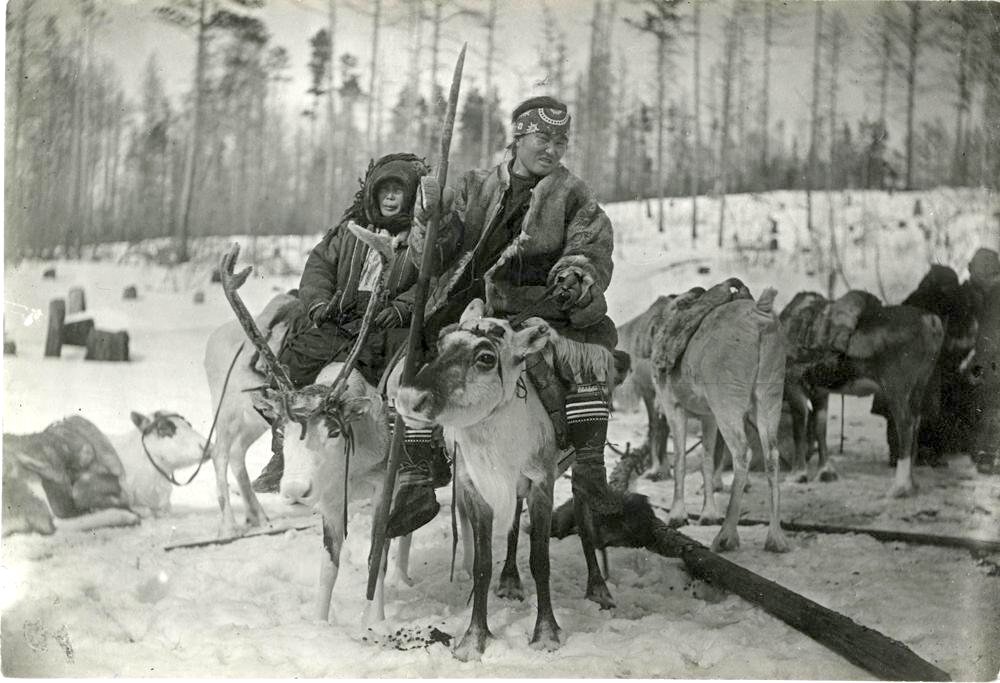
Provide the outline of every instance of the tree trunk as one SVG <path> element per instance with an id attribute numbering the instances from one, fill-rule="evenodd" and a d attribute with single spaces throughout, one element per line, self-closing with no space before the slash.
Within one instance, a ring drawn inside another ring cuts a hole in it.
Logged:
<path id="1" fill-rule="evenodd" d="M 205 43 L 206 21 L 206 0 L 200 0 L 197 33 L 197 47 L 193 91 L 192 116 L 181 196 L 176 233 L 178 240 L 178 262 L 184 263 L 189 259 L 188 250 L 189 226 L 191 211 L 197 158 L 201 140 L 201 124 L 202 94 L 206 55 Z"/>
<path id="2" fill-rule="evenodd" d="M 761 151 L 761 173 L 763 181 L 763 188 L 767 190 L 771 189 L 770 177 L 769 150 L 770 131 L 769 124 L 769 104 L 771 53 L 773 25 L 773 13 L 771 0 L 765 0 L 763 64 L 763 80 L 761 98 L 762 98 L 761 129 L 762 146 Z"/>
<path id="3" fill-rule="evenodd" d="M 487 35 L 487 47 L 485 61 L 485 82 L 482 117 L 481 138 L 481 163 L 483 168 L 490 168 L 492 155 L 492 133 L 493 99 L 492 95 L 493 85 L 493 66 L 495 47 L 495 32 L 497 13 L 497 0 L 489 0 L 489 6 L 486 23 Z"/>
<path id="4" fill-rule="evenodd" d="M 664 175 L 663 162 L 664 152 L 663 148 L 665 87 L 666 39 L 657 35 L 657 146 L 656 177 L 657 219 L 658 233 L 664 233 Z"/>
<path id="5" fill-rule="evenodd" d="M 367 153 L 371 154 L 375 144 L 374 115 L 374 110 L 376 102 L 376 89 L 375 82 L 378 64 L 379 37 L 381 20 L 382 0 L 374 0 L 374 4 L 372 24 L 371 51 L 372 56 L 368 87 L 368 102 L 366 118 L 366 127 Z"/>
<path id="6" fill-rule="evenodd" d="M 813 92 L 811 108 L 810 138 L 806 184 L 807 222 L 807 229 L 810 235 L 813 231 L 812 192 L 815 186 L 815 172 L 819 126 L 819 94 L 821 71 L 820 58 L 823 21 L 823 2 L 816 2 L 814 45 L 813 80 Z"/>
<path id="7" fill-rule="evenodd" d="M 892 38 L 890 32 L 888 17 L 883 17 L 882 34 L 882 50 L 880 88 L 880 99 L 879 120 L 882 125 L 883 132 L 886 128 L 890 68 L 892 61 Z"/>
<path id="8" fill-rule="evenodd" d="M 64 299 L 52 299 L 49 306 L 47 331 L 44 354 L 45 357 L 60 357 L 62 344 L 62 331 L 66 313 L 66 303 Z"/>
<path id="9" fill-rule="evenodd" d="M 842 35 L 842 17 L 835 12 L 830 21 L 830 83 L 829 106 L 829 160 L 826 177 L 829 241 L 829 265 L 827 296 L 828 300 L 834 300 L 834 295 L 837 269 L 841 268 L 835 233 L 834 201 L 833 197 L 835 163 L 837 148 L 837 107 L 840 43 Z"/>
<path id="10" fill-rule="evenodd" d="M 16 63 L 16 81 L 14 89 L 13 129 L 10 136 L 8 166 L 6 170 L 8 179 L 7 190 L 9 196 L 6 205 L 9 209 L 5 212 L 8 222 L 6 234 L 13 237 L 13 246 L 19 248 L 24 246 L 26 241 L 22 228 L 26 225 L 22 200 L 25 181 L 21 176 L 18 164 L 21 135 L 20 131 L 24 116 L 23 86 L 26 79 L 27 30 L 30 12 L 34 4 L 34 0 L 27 0 L 22 3 L 18 24 L 17 54 Z M 6 252 L 10 253 L 12 245 L 8 245 Z"/>
<path id="11" fill-rule="evenodd" d="M 437 97 L 438 89 L 438 75 L 440 51 L 441 29 L 443 21 L 442 14 L 444 0 L 433 0 L 434 5 L 431 53 L 431 68 L 430 89 L 428 99 L 428 111 L 429 119 L 424 127 L 427 134 L 422 147 L 427 150 L 427 157 L 432 158 L 437 148 L 436 124 L 434 120 L 438 107 Z"/>
<path id="12" fill-rule="evenodd" d="M 701 171 L 701 108 L 700 104 L 701 90 L 700 67 L 701 31 L 701 2 L 695 2 L 693 6 L 694 12 L 694 115 L 693 119 L 694 131 L 693 167 L 691 188 L 692 198 L 692 210 L 691 229 L 692 245 L 696 245 L 698 228 L 698 220 L 697 201 Z"/>
<path id="13" fill-rule="evenodd" d="M 913 175 L 914 161 L 913 156 L 914 134 L 914 123 L 917 61 L 918 56 L 921 24 L 919 3 L 907 3 L 910 14 L 910 28 L 908 36 L 908 45 L 909 57 L 907 71 L 907 122 L 906 145 L 906 189 L 913 190 Z"/>
<path id="14" fill-rule="evenodd" d="M 727 186 L 730 116 L 734 71 L 738 34 L 738 8 L 734 7 L 732 16 L 727 20 L 725 51 L 725 63 L 723 75 L 723 88 L 722 119 L 719 137 L 718 168 L 716 193 L 720 200 L 717 245 L 720 249 L 723 245 L 724 239 L 726 195 L 728 190 Z"/>
<path id="15" fill-rule="evenodd" d="M 323 194 L 325 199 L 324 220 L 326 226 L 334 226 L 336 218 L 335 193 L 331 190 L 340 185 L 335 176 L 336 134 L 336 118 L 334 90 L 334 71 L 338 62 L 335 50 L 336 12 L 336 0 L 328 0 L 328 17 L 329 25 L 328 29 L 330 52 L 330 64 L 327 75 L 326 109 L 327 115 L 327 147 L 326 162 L 324 172 L 324 190 Z"/>

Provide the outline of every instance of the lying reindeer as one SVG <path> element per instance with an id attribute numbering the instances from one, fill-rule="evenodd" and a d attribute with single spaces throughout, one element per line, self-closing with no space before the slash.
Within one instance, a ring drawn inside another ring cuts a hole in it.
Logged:
<path id="1" fill-rule="evenodd" d="M 168 514 L 176 469 L 199 464 L 205 454 L 205 440 L 181 415 L 158 410 L 151 417 L 133 411 L 131 418 L 136 429 L 125 434 L 106 436 L 93 423 L 76 414 L 49 425 L 43 432 L 22 435 L 4 434 L 4 534 L 34 531 L 49 535 L 59 528 L 83 530 L 107 526 L 138 523 L 138 516 Z"/>
<path id="2" fill-rule="evenodd" d="M 776 444 L 782 404 L 782 388 L 785 370 L 785 340 L 772 304 L 777 291 L 769 287 L 756 302 L 748 298 L 739 298 L 720 304 L 705 315 L 684 346 L 671 336 L 671 326 L 664 325 L 657 331 L 653 359 L 657 404 L 666 416 L 674 442 L 674 494 L 668 522 L 675 527 L 688 523 L 684 500 L 686 425 L 689 415 L 701 419 L 704 451 L 702 462 L 704 500 L 700 524 L 717 524 L 720 518 L 714 500 L 713 468 L 720 434 L 733 457 L 734 477 L 725 518 L 712 544 L 713 552 L 739 548 L 738 521 L 749 468 L 748 446 L 764 460 L 770 491 L 770 523 L 764 549 L 782 553 L 789 549 L 780 524 L 778 474 L 779 456 Z M 728 281 L 702 295 L 723 296 L 737 281 Z M 687 298 L 683 295 L 670 303 L 675 306 Z M 665 320 L 675 313 L 668 310 L 664 315 Z"/>
<path id="3" fill-rule="evenodd" d="M 560 645 L 559 630 L 552 609 L 549 585 L 549 544 L 554 482 L 560 468 L 554 429 L 532 383 L 525 378 L 525 358 L 534 352 L 551 351 L 558 358 L 589 358 L 587 370 L 602 379 L 611 379 L 614 364 L 610 351 L 581 351 L 578 344 L 559 336 L 540 318 L 531 318 L 516 332 L 506 320 L 483 317 L 483 301 L 476 299 L 466 308 L 456 329 L 441 334 L 438 357 L 421 369 L 409 385 L 403 385 L 397 393 L 396 408 L 410 426 L 443 425 L 446 442 L 455 444 L 459 511 L 471 522 L 474 547 L 473 578 L 473 608 L 469 628 L 454 652 L 462 661 L 479 660 L 491 635 L 487 622 L 487 601 L 492 572 L 492 532 L 494 518 L 506 525 L 513 518 L 519 496 L 526 498 L 530 517 L 530 565 L 537 592 L 537 617 L 530 646 L 537 649 L 555 649 Z"/>
<path id="4" fill-rule="evenodd" d="M 829 460 L 826 440 L 828 400 L 831 393 L 859 396 L 877 394 L 889 413 L 887 435 L 899 452 L 894 481 L 888 493 L 889 498 L 912 495 L 916 488 L 912 475 L 912 462 L 916 449 L 924 392 L 932 375 L 944 337 L 943 325 L 938 316 L 912 306 L 882 306 L 874 296 L 860 291 L 848 293 L 866 303 L 848 337 L 846 328 L 841 331 L 840 351 L 831 347 L 828 339 L 802 341 L 817 328 L 814 319 L 823 324 L 830 302 L 816 292 L 799 292 L 782 311 L 780 317 L 790 337 L 785 393 L 791 397 L 795 451 L 793 474 L 799 481 L 806 481 L 807 461 L 813 434 L 817 442 L 819 461 L 816 476 L 821 481 L 834 481 L 838 476 Z M 811 404 L 812 412 L 802 408 Z"/>
<path id="5" fill-rule="evenodd" d="M 250 486 L 245 464 L 246 448 L 268 428 L 255 407 L 270 412 L 287 424 L 284 448 L 284 471 L 279 489 L 285 498 L 318 508 L 323 517 L 323 544 L 327 555 L 322 559 L 317 604 L 317 618 L 329 620 L 332 593 L 339 569 L 340 551 L 346 534 L 347 504 L 354 499 L 368 497 L 375 504 L 380 498 L 387 461 L 389 433 L 385 406 L 378 391 L 353 368 L 377 308 L 383 301 L 385 261 L 393 255 L 390 240 L 349 224 L 357 238 L 380 253 L 383 267 L 364 315 L 355 345 L 344 362 L 332 362 L 319 373 L 315 384 L 296 390 L 273 354 L 273 346 L 280 346 L 280 339 L 272 338 L 269 345 L 237 293 L 252 269 L 233 274 L 239 251 L 237 244 L 223 257 L 220 267 L 222 286 L 243 330 L 273 374 L 279 388 L 261 387 L 262 379 L 250 370 L 250 346 L 241 350 L 237 364 L 243 366 L 239 374 L 234 371 L 220 408 L 218 445 L 213 449 L 224 535 L 234 524 L 226 480 L 226 465 L 232 468 L 246 501 L 249 524 L 259 524 L 268 519 Z M 216 344 L 227 341 L 228 349 L 213 348 L 211 339 L 205 367 L 210 378 L 222 379 L 218 365 L 209 366 L 210 359 L 232 357 L 241 341 L 237 335 L 221 330 L 213 338 Z M 383 582 L 386 562 L 384 553 L 372 612 L 367 617 L 384 620 Z M 401 541 L 396 573 L 407 582 L 409 537 Z M 218 387 L 213 384 L 213 397 L 221 393 L 221 380 Z M 255 403 L 247 391 L 257 389 Z M 277 305 L 274 300 L 267 307 L 273 311 Z"/>

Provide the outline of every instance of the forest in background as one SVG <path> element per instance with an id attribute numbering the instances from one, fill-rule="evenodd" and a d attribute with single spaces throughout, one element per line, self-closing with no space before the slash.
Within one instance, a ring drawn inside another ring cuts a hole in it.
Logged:
<path id="1" fill-rule="evenodd" d="M 482 83 L 464 87 L 451 157 L 452 174 L 498 160 L 508 142 L 508 112 L 500 108 L 495 27 L 506 7 L 497 0 L 374 0 L 369 3 L 327 0 L 328 26 L 310 36 L 308 107 L 286 112 L 291 67 L 287 49 L 276 44 L 258 13 L 265 0 L 166 0 L 148 5 L 174 39 L 184 36 L 197 47 L 190 89 L 179 99 L 167 96 L 155 53 L 148 60 L 140 92 L 126 93 L 113 63 L 95 51 L 109 9 L 93 0 L 75 3 L 78 21 L 69 23 L 39 11 L 35 0 L 8 2 L 6 27 L 5 256 L 80 257 L 86 244 L 174 236 L 177 262 L 188 260 L 188 239 L 204 235 L 317 233 L 332 225 L 349 204 L 370 158 L 392 151 L 415 149 L 434 161 L 448 75 L 455 56 L 441 41 L 459 16 L 464 22 L 461 35 L 485 54 Z M 641 11 L 624 17 L 622 0 L 592 0 L 586 64 L 579 73 L 567 73 L 567 34 L 543 2 L 544 46 L 538 48 L 538 79 L 572 108 L 575 129 L 565 162 L 592 185 L 602 201 L 779 190 L 920 189 L 942 185 L 999 187 L 1000 171 L 1000 3 L 879 3 L 876 18 L 859 33 L 849 32 L 837 3 L 815 2 L 810 112 L 807 126 L 772 116 L 774 92 L 781 92 L 782 64 L 771 58 L 772 47 L 789 38 L 782 2 L 731 2 L 718 35 L 702 24 L 701 4 L 667 0 L 633 0 Z M 394 94 L 382 87 L 377 60 L 389 10 L 406 21 L 408 42 L 395 41 L 395 49 L 409 49 L 411 78 Z M 371 21 L 371 51 L 367 56 L 337 50 L 337 17 L 344 10 L 364 13 Z M 869 110 L 857 121 L 838 114 L 838 100 L 861 79 Z M 674 67 L 683 59 L 694 63 L 690 100 L 669 87 Z M 652 88 L 629 74 L 629 63 L 640 56 L 656 61 L 656 82 Z M 946 119 L 919 117 L 921 106 L 932 98 L 949 101 L 953 115 Z M 846 73 L 845 52 L 862 51 L 869 62 L 864 74 Z M 616 54 L 610 35 L 629 33 L 630 53 Z M 702 46 L 709 38 L 722 46 L 720 59 L 704 59 Z M 889 110 L 905 112 L 905 124 L 891 128 Z M 417 86 L 422 69 L 430 72 L 425 93 Z"/>

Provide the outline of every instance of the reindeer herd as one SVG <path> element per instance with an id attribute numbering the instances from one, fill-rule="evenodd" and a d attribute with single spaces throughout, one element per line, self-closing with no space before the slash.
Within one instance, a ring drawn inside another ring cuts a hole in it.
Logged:
<path id="1" fill-rule="evenodd" d="M 239 319 L 218 329 L 209 340 L 205 363 L 213 398 L 220 411 L 218 439 L 212 451 L 221 513 L 220 535 L 230 535 L 237 529 L 228 493 L 227 468 L 232 470 L 245 503 L 248 525 L 262 525 L 268 518 L 250 486 L 244 460 L 247 448 L 268 428 L 262 414 L 276 415 L 288 424 L 281 492 L 288 499 L 316 507 L 322 516 L 324 548 L 316 615 L 328 620 L 350 502 L 381 497 L 390 435 L 385 417 L 389 401 L 410 426 L 441 425 L 454 462 L 457 510 L 462 529 L 464 563 L 473 580 L 472 621 L 454 653 L 462 660 L 479 659 L 490 637 L 486 605 L 492 574 L 492 535 L 494 520 L 509 528 L 507 557 L 496 594 L 521 599 L 524 595 L 515 561 L 520 514 L 525 501 L 530 515 L 530 568 L 536 584 L 537 616 L 531 647 L 554 650 L 561 642 L 549 591 L 549 542 L 555 480 L 570 462 L 557 447 L 552 426 L 525 371 L 525 357 L 538 352 L 557 358 L 575 344 L 535 317 L 514 329 L 508 321 L 487 317 L 478 299 L 468 306 L 458 325 L 441 334 L 437 354 L 408 384 L 400 384 L 400 362 L 388 378 L 386 397 L 354 371 L 353 362 L 372 317 L 367 314 L 355 349 L 345 362 L 330 363 L 311 386 L 295 390 L 283 377 L 274 357 L 285 329 L 281 312 L 291 299 L 277 296 L 253 319 L 236 292 L 249 273 L 233 273 L 237 249 L 222 259 L 222 284 Z M 956 300 L 922 283 L 922 305 L 884 305 L 871 294 L 852 291 L 834 303 L 813 292 L 798 293 L 779 314 L 773 307 L 777 291 L 768 288 L 755 300 L 742 282 L 733 278 L 710 288 L 661 297 L 643 314 L 619 327 L 621 347 L 630 355 L 631 380 L 648 410 L 651 465 L 645 475 L 658 479 L 673 471 L 674 495 L 668 522 L 676 527 L 688 523 L 684 499 L 687 419 L 699 420 L 703 439 L 703 503 L 700 524 L 722 524 L 712 546 L 717 552 L 739 548 L 737 524 L 751 460 L 748 451 L 764 463 L 770 490 L 770 524 L 764 548 L 779 553 L 790 549 L 780 525 L 778 432 L 783 408 L 791 414 L 794 439 L 791 480 L 805 481 L 812 444 L 818 446 L 819 462 L 813 477 L 823 482 L 837 479 L 826 446 L 826 412 L 829 394 L 876 395 L 875 409 L 887 417 L 887 441 L 896 469 L 889 498 L 914 494 L 913 466 L 922 414 L 939 412 L 932 395 L 947 374 L 969 373 L 977 320 Z M 585 524 L 577 524 L 588 567 L 587 596 L 605 608 L 615 605 L 594 559 L 594 543 Z M 721 484 L 719 466 L 730 456 L 735 473 L 725 517 L 718 514 L 714 494 Z M 589 360 L 598 376 L 613 379 L 615 359 L 598 354 Z M 392 246 L 363 231 L 354 233 L 387 262 Z M 387 565 L 383 556 L 371 619 L 383 619 L 382 580 Z M 410 538 L 401 539 L 396 570 L 406 583 Z M 250 365 L 258 355 L 276 379 L 268 384 Z M 665 461 L 668 434 L 674 441 L 672 469 Z M 370 300 L 368 314 L 380 304 L 381 281 Z M 224 370 L 235 356 L 234 369 L 225 387 Z"/>

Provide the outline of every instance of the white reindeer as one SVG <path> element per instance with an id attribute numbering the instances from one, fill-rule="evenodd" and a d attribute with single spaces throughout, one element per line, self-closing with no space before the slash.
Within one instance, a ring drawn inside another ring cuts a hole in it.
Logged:
<path id="1" fill-rule="evenodd" d="M 279 491 L 287 499 L 315 507 L 322 513 L 324 556 L 321 562 L 316 617 L 329 620 L 332 591 L 338 574 L 341 548 L 346 533 L 347 503 L 366 496 L 374 502 L 380 498 L 387 461 L 388 428 L 385 407 L 378 392 L 353 367 L 383 293 L 384 277 L 379 277 L 364 316 L 355 345 L 345 362 L 332 362 L 321 371 L 313 385 L 296 390 L 274 357 L 273 348 L 279 346 L 282 330 L 272 331 L 270 347 L 237 293 L 251 271 L 250 267 L 235 275 L 233 269 L 239 250 L 236 244 L 220 263 L 221 283 L 245 335 L 236 335 L 229 329 L 220 329 L 210 341 L 205 363 L 215 397 L 221 393 L 222 375 L 240 344 L 248 338 L 275 376 L 279 388 L 262 387 L 263 379 L 249 368 L 249 347 L 243 349 L 222 401 L 219 419 L 219 440 L 213 451 L 224 534 L 234 525 L 226 481 L 226 466 L 232 467 L 247 505 L 248 523 L 259 524 L 268 518 L 250 486 L 245 464 L 245 449 L 268 428 L 255 406 L 272 413 L 285 423 L 284 469 Z M 391 243 L 371 233 L 351 226 L 353 233 L 380 253 L 384 262 L 391 254 Z M 374 602 L 367 618 L 384 620 L 383 582 L 386 558 L 384 553 Z M 401 540 L 396 569 L 400 579 L 408 582 L 407 569 L 410 538 Z M 264 319 L 281 304 L 273 300 L 259 319 Z"/>
<path id="2" fill-rule="evenodd" d="M 200 463 L 205 454 L 205 439 L 179 414 L 157 410 L 150 417 L 133 411 L 131 417 L 137 429 L 124 434 L 106 436 L 93 423 L 76 414 L 52 424 L 37 434 L 4 435 L 4 494 L 10 505 L 4 516 L 4 533 L 33 530 L 48 535 L 57 529 L 82 530 L 139 523 L 139 517 L 170 513 L 170 497 L 175 483 L 174 474 L 177 469 Z"/>
<path id="3" fill-rule="evenodd" d="M 554 483 L 559 467 L 554 429 L 532 383 L 525 378 L 525 357 L 544 350 L 552 353 L 575 368 L 591 372 L 601 381 L 610 380 L 613 373 L 612 355 L 600 347 L 578 344 L 559 336 L 540 318 L 531 318 L 516 332 L 507 321 L 483 317 L 483 301 L 476 299 L 466 308 L 456 329 L 441 335 L 438 357 L 420 370 L 411 382 L 400 387 L 395 401 L 398 412 L 410 426 L 443 425 L 446 442 L 455 444 L 459 512 L 471 521 L 474 550 L 473 572 L 474 590 L 472 615 L 468 630 L 456 648 L 455 656 L 464 661 L 480 659 L 490 634 L 487 622 L 487 599 L 492 572 L 492 530 L 494 518 L 506 524 L 513 519 L 518 498 L 526 498 L 530 516 L 530 564 L 537 591 L 537 618 L 530 644 L 535 649 L 554 649 L 560 646 L 559 630 L 552 609 L 549 587 L 549 545 Z"/>
<path id="4" fill-rule="evenodd" d="M 686 422 L 689 416 L 701 419 L 704 450 L 702 465 L 704 499 L 700 523 L 717 524 L 721 520 L 714 501 L 713 460 L 720 452 L 716 447 L 720 434 L 733 456 L 734 475 L 728 507 L 720 530 L 712 544 L 713 552 L 739 548 L 738 523 L 742 498 L 749 471 L 748 446 L 764 459 L 770 490 L 770 523 L 765 544 L 767 551 L 784 552 L 790 549 L 780 526 L 777 437 L 785 372 L 785 339 L 773 307 L 776 290 L 768 287 L 757 300 L 739 299 L 722 304 L 706 315 L 689 341 L 680 359 L 674 365 L 658 351 L 664 348 L 666 327 L 656 333 L 653 361 L 657 404 L 667 419 L 674 442 L 674 494 L 668 521 L 673 527 L 687 524 L 687 515 L 684 502 Z"/>

